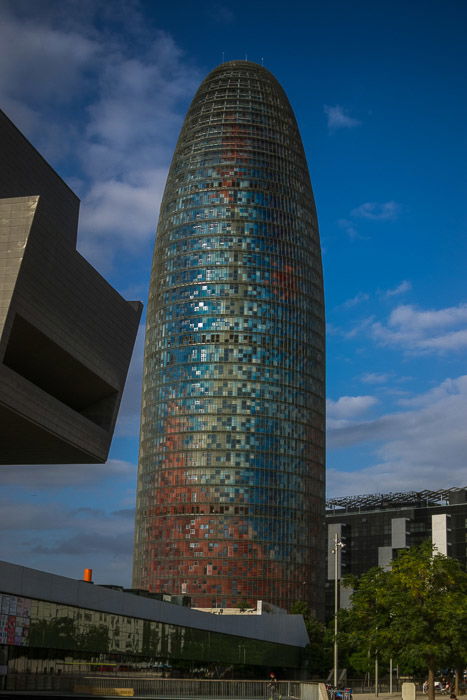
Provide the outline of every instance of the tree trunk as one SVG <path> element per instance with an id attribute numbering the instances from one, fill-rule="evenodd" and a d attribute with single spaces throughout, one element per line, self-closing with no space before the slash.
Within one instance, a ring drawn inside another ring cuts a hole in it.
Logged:
<path id="1" fill-rule="evenodd" d="M 428 700 L 435 700 L 435 695 L 434 682 L 435 672 L 433 667 L 429 667 L 428 670 Z"/>
<path id="2" fill-rule="evenodd" d="M 456 668 L 455 677 L 455 686 L 454 691 L 457 697 L 460 694 L 461 690 L 461 684 L 463 681 L 463 677 L 464 669 L 462 665 L 461 665 Z"/>

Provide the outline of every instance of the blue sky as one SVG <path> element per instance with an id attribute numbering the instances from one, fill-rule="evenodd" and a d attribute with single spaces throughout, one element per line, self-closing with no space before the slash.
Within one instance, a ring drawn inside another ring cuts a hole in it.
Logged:
<path id="1" fill-rule="evenodd" d="M 466 235 L 467 85 L 467 4 L 462 0 L 310 2 L 159 2 L 63 0 L 0 0 L 0 94 L 2 107 L 82 199 L 78 248 L 126 298 L 146 300 L 157 213 L 169 164 L 182 119 L 200 81 L 224 58 L 263 61 L 284 86 L 299 121 L 314 188 L 322 240 L 327 312 L 328 492 L 331 496 L 467 485 L 467 378 L 465 364 L 467 344 Z M 143 336 L 140 332 L 108 465 L 0 468 L 0 558 L 79 578 L 84 567 L 94 568 L 96 582 L 130 583 Z"/>

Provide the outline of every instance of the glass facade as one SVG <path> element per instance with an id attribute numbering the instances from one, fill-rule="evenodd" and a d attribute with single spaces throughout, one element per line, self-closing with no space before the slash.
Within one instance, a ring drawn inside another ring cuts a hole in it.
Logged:
<path id="1" fill-rule="evenodd" d="M 106 662 L 125 661 L 135 665 L 158 661 L 181 665 L 183 661 L 242 665 L 246 657 L 250 666 L 276 665 L 279 658 L 282 667 L 299 667 L 302 659 L 302 650 L 298 647 L 160 622 L 20 596 L 0 593 L 0 652 L 4 645 L 8 646 L 9 667 L 11 671 L 22 671 L 32 668 L 31 659 L 42 659 L 44 663 L 34 666 L 34 670 L 42 671 L 51 665 L 51 660 L 68 658 L 71 672 L 73 659 Z"/>
<path id="2" fill-rule="evenodd" d="M 133 585 L 144 589 L 189 594 L 196 607 L 234 607 L 260 599 L 287 608 L 296 600 L 306 600 L 320 616 L 324 581 L 324 305 L 319 233 L 308 169 L 296 121 L 284 91 L 268 70 L 244 60 L 219 65 L 202 83 L 188 111 L 174 155 L 163 198 L 157 235 L 147 314 Z"/>

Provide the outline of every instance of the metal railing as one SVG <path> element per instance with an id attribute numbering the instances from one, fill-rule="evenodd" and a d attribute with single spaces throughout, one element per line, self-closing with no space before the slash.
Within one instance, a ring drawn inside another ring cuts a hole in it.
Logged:
<path id="1" fill-rule="evenodd" d="M 59 674 L 19 674 L 8 674 L 6 690 L 65 691 L 69 693 L 85 693 L 100 695 L 107 691 L 110 696 L 114 689 L 133 689 L 135 696 L 144 696 L 154 698 L 189 700 L 193 698 L 201 698 L 235 700 L 319 700 L 318 683 L 291 681 L 279 681 L 274 689 L 269 688 L 267 681 L 247 680 L 170 679 L 153 677 L 148 674 L 103 675 L 99 674 Z"/>

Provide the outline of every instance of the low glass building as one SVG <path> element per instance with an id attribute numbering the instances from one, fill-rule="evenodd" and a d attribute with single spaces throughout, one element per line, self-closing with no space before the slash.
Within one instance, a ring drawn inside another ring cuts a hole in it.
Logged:
<path id="1" fill-rule="evenodd" d="M 133 586 L 149 590 L 189 594 L 195 607 L 236 607 L 262 599 L 286 609 L 295 601 L 306 599 L 317 616 L 322 615 L 324 580 L 324 313 L 322 268 L 317 220 L 307 165 L 296 121 L 285 93 L 273 75 L 263 67 L 245 60 L 220 64 L 202 83 L 186 116 L 170 170 L 160 212 L 147 313 Z"/>
<path id="2" fill-rule="evenodd" d="M 302 664 L 304 647 L 309 642 L 302 616 L 296 615 L 234 616 L 212 615 L 162 601 L 66 578 L 11 564 L 0 562 L 0 690 L 3 676 L 21 673 L 72 673 L 89 670 L 124 670 L 141 671 L 165 669 L 165 674 L 189 676 L 192 670 L 201 666 L 206 674 L 215 667 L 217 675 L 229 667 L 233 676 L 236 667 L 254 674 L 256 667 L 259 677 L 264 677 L 266 669 L 281 668 L 292 677 Z"/>

